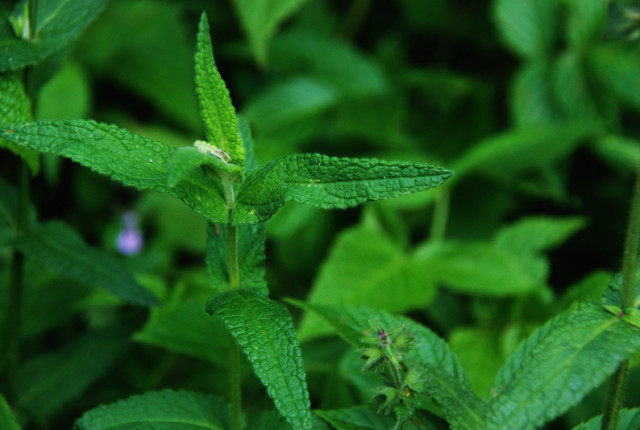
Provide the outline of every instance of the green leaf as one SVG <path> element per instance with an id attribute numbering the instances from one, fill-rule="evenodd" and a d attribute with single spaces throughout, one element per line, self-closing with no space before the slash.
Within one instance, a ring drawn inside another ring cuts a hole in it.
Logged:
<path id="1" fill-rule="evenodd" d="M 160 347 L 164 349 L 200 359 L 224 368 L 228 365 L 228 336 L 215 335 L 223 332 L 224 328 L 220 322 L 208 316 L 203 310 L 202 301 L 198 300 L 187 300 L 180 303 L 167 305 L 152 309 L 149 319 L 143 328 L 133 336 L 134 340 L 143 343 Z"/>
<path id="2" fill-rule="evenodd" d="M 13 412 L 7 403 L 6 400 L 2 394 L 0 394 L 0 428 L 7 430 L 20 430 L 20 427 Z"/>
<path id="3" fill-rule="evenodd" d="M 349 408 L 333 410 L 314 410 L 313 413 L 319 416 L 336 428 L 340 430 L 387 430 L 394 425 L 393 419 L 387 418 L 380 415 L 366 406 L 357 406 Z"/>
<path id="4" fill-rule="evenodd" d="M 640 348 L 640 330 L 625 323 L 622 319 L 610 314 L 599 305 L 592 303 L 577 304 L 538 329 L 510 356 L 494 382 L 494 397 L 489 401 L 490 411 L 486 429 L 532 429 L 555 418 L 574 405 L 615 371 L 621 361 L 628 358 Z"/>
<path id="5" fill-rule="evenodd" d="M 16 405 L 33 415 L 41 418 L 50 414 L 83 392 L 108 369 L 123 352 L 127 342 L 126 337 L 119 333 L 93 332 L 82 336 L 58 351 L 41 355 L 26 363 L 19 369 L 16 384 L 19 388 L 17 396 Z"/>
<path id="6" fill-rule="evenodd" d="M 26 234 L 17 240 L 16 245 L 28 257 L 66 277 L 88 285 L 103 288 L 129 302 L 145 306 L 156 305 L 160 303 L 154 295 L 139 285 L 124 266 L 111 256 L 101 250 L 87 246 L 79 235 L 67 226 L 59 222 L 49 222 L 33 226 Z"/>
<path id="7" fill-rule="evenodd" d="M 219 317 L 224 323 L 247 356 L 255 373 L 265 386 L 277 409 L 295 429 L 311 429 L 311 416 L 309 398 L 301 354 L 291 316 L 285 306 L 251 291 L 245 290 L 234 290 L 217 294 L 207 305 L 207 311 Z"/>
<path id="8" fill-rule="evenodd" d="M 34 40 L 16 39 L 7 39 L 0 41 L 0 72 L 19 69 L 36 63 L 46 58 L 51 54 L 64 48 L 77 38 L 102 10 L 106 4 L 106 0 L 52 0 L 39 3 L 37 13 L 36 34 Z"/>
<path id="9" fill-rule="evenodd" d="M 169 161 L 176 149 L 115 126 L 85 120 L 69 120 L 67 121 L 43 121 L 13 125 L 0 136 L 15 143 L 41 151 L 65 156 L 99 173 L 111 176 L 113 179 L 141 190 L 150 189 L 166 192 L 178 198 L 195 211 L 205 216 L 213 222 L 227 223 L 228 219 L 228 211 L 221 196 L 222 192 L 216 182 L 202 171 L 194 170 L 174 187 L 168 187 L 168 171 Z"/>
<path id="10" fill-rule="evenodd" d="M 258 164 L 257 160 L 255 156 L 254 147 L 254 143 L 248 119 L 239 113 L 238 118 L 238 122 L 240 135 L 244 146 L 245 158 L 245 170 L 251 170 L 257 168 Z"/>
<path id="11" fill-rule="evenodd" d="M 620 419 L 617 430 L 635 430 L 640 428 L 640 408 L 636 408 L 632 409 L 622 409 L 620 412 Z M 602 414 L 585 423 L 583 423 L 573 428 L 573 430 L 601 430 L 602 426 Z"/>
<path id="12" fill-rule="evenodd" d="M 216 156 L 212 153 L 203 152 L 194 146 L 185 146 L 177 149 L 173 154 L 169 162 L 168 171 L 168 185 L 173 188 L 182 180 L 187 177 L 195 170 L 201 167 L 206 166 L 216 172 L 225 172 L 232 175 L 241 176 L 242 168 L 234 164 L 228 164 L 224 161 Z M 206 143 L 198 141 L 197 144 L 204 145 L 205 150 L 209 147 Z"/>
<path id="13" fill-rule="evenodd" d="M 556 218 L 543 216 L 523 218 L 522 219 L 498 231 L 492 240 L 498 247 L 512 252 L 517 255 L 530 254 L 538 253 L 561 244 L 578 230 L 584 227 L 586 223 L 584 219 L 579 217 Z"/>
<path id="14" fill-rule="evenodd" d="M 422 307 L 428 304 L 435 295 L 436 279 L 432 276 L 422 260 L 406 253 L 403 249 L 382 233 L 366 226 L 359 227 L 342 232 L 320 270 L 308 298 L 309 303 L 355 305 L 395 312 Z M 301 339 L 311 338 L 327 332 L 329 328 L 314 312 L 304 316 L 299 329 L 299 335 Z"/>
<path id="15" fill-rule="evenodd" d="M 91 99 L 91 89 L 89 79 L 85 70 L 79 65 L 75 63 L 66 63 L 58 73 L 42 87 L 38 94 L 37 112 L 36 115 L 37 119 L 55 120 L 85 118 L 89 114 Z"/>
<path id="16" fill-rule="evenodd" d="M 0 127 L 4 128 L 7 124 L 31 120 L 31 104 L 29 99 L 25 92 L 23 84 L 18 74 L 6 74 L 0 77 Z M 39 167 L 39 162 L 38 153 L 8 140 L 0 138 L 0 148 L 6 148 L 20 157 L 27 163 L 34 175 L 38 173 Z"/>
<path id="17" fill-rule="evenodd" d="M 182 430 L 224 430 L 230 428 L 230 419 L 229 406 L 222 400 L 216 397 L 195 392 L 163 390 L 156 392 L 148 392 L 144 394 L 133 396 L 108 405 L 104 405 L 86 412 L 74 424 L 74 430 L 131 430 L 145 428 L 152 428 L 156 430 L 170 430 L 178 428 Z"/>
<path id="18" fill-rule="evenodd" d="M 568 0 L 569 12 L 567 24 L 567 34 L 569 42 L 573 45 L 579 46 L 590 41 L 595 40 L 602 37 L 605 27 L 607 23 L 609 2 L 608 0 Z"/>
<path id="19" fill-rule="evenodd" d="M 232 163 L 240 166 L 244 165 L 245 156 L 244 149 L 240 135 L 237 118 L 227 88 L 216 67 L 213 55 L 212 46 L 206 14 L 202 13 L 197 38 L 197 45 L 195 57 L 195 70 L 196 90 L 201 109 L 201 113 L 205 126 L 208 142 L 224 151 L 230 158 Z"/>
<path id="20" fill-rule="evenodd" d="M 511 91 L 511 109 L 512 117 L 516 125 L 520 127 L 526 127 L 537 126 L 551 123 L 557 120 L 558 114 L 554 105 L 551 90 L 549 83 L 550 70 L 546 62 L 537 61 L 539 62 L 529 62 L 522 66 L 520 70 L 514 76 Z"/>
<path id="21" fill-rule="evenodd" d="M 405 162 L 391 162 L 373 159 L 363 159 L 332 157 L 318 154 L 296 154 L 277 159 L 247 174 L 246 178 L 238 190 L 238 204 L 234 209 L 234 224 L 253 223 L 268 220 L 285 202 L 294 201 L 325 209 L 346 208 L 355 206 L 369 201 L 395 197 L 432 188 L 441 184 L 452 174 L 449 170 L 429 165 Z"/>
<path id="22" fill-rule="evenodd" d="M 525 57 L 543 57 L 550 54 L 555 41 L 557 20 L 560 4 L 555 0 L 499 0 L 495 3 L 494 14 L 498 27 L 505 42 L 518 54 Z"/>
<path id="23" fill-rule="evenodd" d="M 250 44 L 254 55 L 259 64 L 266 65 L 267 61 L 267 57 L 268 45 L 271 38 L 276 32 L 280 24 L 304 4 L 308 0 L 273 0 L 269 2 L 255 2 L 251 0 L 233 0 L 234 5 L 243 27 L 249 38 Z"/>
<path id="24" fill-rule="evenodd" d="M 623 273 L 617 273 L 610 281 L 602 297 L 602 302 L 605 304 L 614 305 L 620 307 L 622 306 L 621 292 L 623 285 Z M 637 282 L 634 295 L 633 307 L 637 307 L 640 306 L 640 282 Z M 636 269 L 636 279 L 640 279 L 640 261 Z"/>
<path id="25" fill-rule="evenodd" d="M 640 60 L 635 49 L 630 49 L 625 45 L 609 43 L 611 44 L 601 44 L 589 50 L 588 65 L 595 75 L 620 99 L 632 106 L 637 110 L 640 109 Z"/>
<path id="26" fill-rule="evenodd" d="M 237 247 L 241 288 L 251 290 L 266 297 L 269 291 L 265 279 L 265 228 L 264 223 L 258 224 L 242 224 L 237 226 Z M 229 284 L 228 251 L 228 230 L 226 225 L 217 226 L 210 224 L 207 230 L 208 234 L 206 261 L 212 287 L 219 292 L 228 289 Z"/>
<path id="27" fill-rule="evenodd" d="M 560 106 L 569 118 L 583 121 L 596 120 L 600 117 L 596 101 L 592 95 L 593 90 L 590 83 L 588 74 L 585 68 L 584 59 L 580 52 L 567 51 L 558 58 L 554 66 L 553 73 L 551 76 L 553 89 Z"/>

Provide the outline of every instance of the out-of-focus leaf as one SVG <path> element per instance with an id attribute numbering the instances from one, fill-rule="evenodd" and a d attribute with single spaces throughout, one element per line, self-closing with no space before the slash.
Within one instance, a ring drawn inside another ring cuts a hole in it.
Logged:
<path id="1" fill-rule="evenodd" d="M 612 273 L 604 271 L 596 271 L 589 274 L 576 283 L 568 287 L 557 303 L 557 309 L 562 310 L 568 309 L 571 305 L 577 302 L 596 301 L 600 300 L 613 276 Z"/>
<path id="2" fill-rule="evenodd" d="M 243 27 L 248 36 L 253 53 L 258 63 L 266 66 L 269 41 L 276 32 L 280 24 L 304 4 L 308 0 L 274 0 L 267 2 L 257 2 L 250 0 L 234 0 L 233 2 Z"/>
<path id="3" fill-rule="evenodd" d="M 7 403 L 6 400 L 2 394 L 0 394 L 0 428 L 7 430 L 20 430 L 20 427 L 13 412 Z"/>
<path id="4" fill-rule="evenodd" d="M 29 411 L 33 416 L 43 417 L 48 415 L 79 395 L 93 382 L 99 378 L 115 361 L 123 351 L 127 342 L 126 338 L 122 334 L 97 332 L 84 335 L 58 351 L 39 356 L 24 364 L 18 371 L 16 387 L 19 387 L 16 402 L 20 408 Z"/>
<path id="5" fill-rule="evenodd" d="M 27 40 L 28 33 L 19 35 L 19 37 L 0 40 L 0 72 L 15 70 L 37 63 L 53 53 L 62 49 L 75 40 L 103 9 L 107 0 L 51 0 L 41 2 L 38 6 L 35 36 L 34 40 Z"/>
<path id="6" fill-rule="evenodd" d="M 617 430 L 634 430 L 640 428 L 640 408 L 635 408 L 633 409 L 622 409 L 620 412 L 620 420 L 618 424 Z M 572 430 L 600 430 L 602 427 L 602 415 L 600 415 L 587 422 L 574 427 Z"/>
<path id="7" fill-rule="evenodd" d="M 601 38 L 607 22 L 609 2 L 608 0 L 568 0 L 569 12 L 567 26 L 567 37 L 570 43 L 579 46 L 594 39 Z"/>
<path id="8" fill-rule="evenodd" d="M 323 265 L 315 281 L 308 299 L 310 303 L 327 304 L 356 305 L 396 312 L 424 306 L 434 297 L 436 280 L 421 260 L 407 253 L 381 232 L 362 226 L 354 229 L 347 230 L 341 234 L 333 246 L 329 256 Z M 314 313 L 307 313 L 303 319 L 299 328 L 299 334 L 302 339 L 318 336 L 331 329 Z"/>
<path id="9" fill-rule="evenodd" d="M 38 119 L 54 120 L 86 118 L 90 110 L 91 97 L 88 79 L 84 70 L 78 65 L 74 63 L 68 63 L 48 82 L 43 86 L 39 93 L 38 98 L 36 117 Z"/>
<path id="10" fill-rule="evenodd" d="M 314 410 L 313 412 L 339 430 L 387 430 L 393 427 L 395 421 L 390 417 L 386 417 L 376 412 L 365 406 L 356 406 L 356 407 L 332 410 Z"/>
<path id="11" fill-rule="evenodd" d="M 570 120 L 585 121 L 592 120 L 597 121 L 599 117 L 598 107 L 595 100 L 591 95 L 592 90 L 589 84 L 584 66 L 584 61 L 580 54 L 573 51 L 569 51 L 562 54 L 556 63 L 551 77 L 555 95 L 557 100 L 565 113 Z"/>
<path id="12" fill-rule="evenodd" d="M 637 109 L 640 109 L 640 57 L 637 51 L 632 49 L 624 45 L 610 43 L 608 44 L 601 44 L 589 50 L 588 65 L 595 75 L 620 99 Z"/>
<path id="13" fill-rule="evenodd" d="M 57 272 L 61 275 L 85 284 L 102 288 L 129 302 L 147 306 L 159 304 L 158 298 L 138 284 L 125 267 L 111 256 L 98 249 L 92 248 L 86 245 L 80 236 L 64 224 L 57 222 L 49 222 L 32 227 L 27 234 L 19 238 L 16 245 L 27 256 Z"/>
<path id="14" fill-rule="evenodd" d="M 562 243 L 577 231 L 585 226 L 585 219 L 577 217 L 557 218 L 541 216 L 536 217 L 529 217 L 522 219 L 515 223 L 503 228 L 495 234 L 493 241 L 498 247 L 512 252 L 516 255 L 532 254 L 541 252 L 558 245 Z"/>
<path id="15" fill-rule="evenodd" d="M 629 171 L 634 171 L 640 158 L 640 141 L 617 135 L 608 134 L 596 140 L 592 146 L 602 158 L 610 163 L 615 167 L 619 168 L 623 168 Z"/>
<path id="16" fill-rule="evenodd" d="M 551 123 L 557 120 L 559 115 L 556 108 L 553 104 L 553 100 L 549 83 L 550 70 L 545 62 L 540 61 L 538 62 L 530 62 L 524 65 L 516 74 L 514 78 L 511 90 L 511 110 L 513 119 L 516 125 L 520 127 L 526 127 L 537 126 Z"/>
<path id="17" fill-rule="evenodd" d="M 587 393 L 600 384 L 615 371 L 621 361 L 628 358 L 640 348 L 640 329 L 631 326 L 618 317 L 611 314 L 595 303 L 585 303 L 576 305 L 535 331 L 508 359 L 496 378 L 492 390 L 494 394 L 489 403 L 490 410 L 486 429 L 532 429 L 555 418 L 582 399 Z"/>
<path id="18" fill-rule="evenodd" d="M 31 120 L 31 103 L 25 92 L 23 84 L 18 74 L 6 74 L 0 76 L 0 128 L 9 124 Z M 30 168 L 33 174 L 37 174 L 39 167 L 39 162 L 38 153 L 8 140 L 4 139 L 0 135 L 0 148 L 5 148 L 16 154 L 24 160 Z"/>
<path id="19" fill-rule="evenodd" d="M 217 397 L 196 392 L 164 390 L 130 397 L 108 405 L 103 405 L 84 413 L 74 424 L 74 430 L 115 430 L 149 428 L 156 430 L 169 430 L 178 428 L 182 430 L 222 430 L 230 428 L 230 408 L 225 402 Z"/>
<path id="20" fill-rule="evenodd" d="M 216 295 L 207 305 L 207 311 L 222 320 L 246 355 L 255 373 L 265 386 L 277 409 L 295 429 L 311 429 L 311 417 L 309 397 L 301 353 L 291 316 L 285 306 L 249 290 L 231 290 Z"/>
<path id="21" fill-rule="evenodd" d="M 494 4 L 494 15 L 503 39 L 515 52 L 525 57 L 543 57 L 550 54 L 556 35 L 557 16 L 560 10 L 560 4 L 555 0 L 497 0 Z"/>

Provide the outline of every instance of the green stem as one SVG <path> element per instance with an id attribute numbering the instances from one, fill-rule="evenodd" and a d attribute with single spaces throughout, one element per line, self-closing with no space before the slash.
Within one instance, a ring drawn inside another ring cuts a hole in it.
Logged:
<path id="1" fill-rule="evenodd" d="M 230 336 L 229 374 L 231 410 L 231 430 L 241 430 L 242 426 L 241 387 L 240 358 L 240 349 L 234 338 Z M 240 285 L 239 276 L 238 249 L 237 248 L 237 228 L 231 224 L 232 216 L 232 212 L 230 209 L 229 216 L 229 222 L 227 225 L 228 240 L 227 244 L 228 254 L 228 262 L 230 286 L 232 290 L 238 290 Z"/>
<path id="2" fill-rule="evenodd" d="M 621 307 L 623 311 L 634 306 L 635 298 L 638 257 L 638 243 L 640 239 L 640 157 L 636 169 L 636 176 L 627 230 L 623 255 L 623 279 L 621 295 Z M 624 360 L 611 379 L 601 429 L 606 430 L 618 430 L 619 416 L 622 406 L 629 369 L 629 360 Z"/>
<path id="3" fill-rule="evenodd" d="M 442 241 L 445 237 L 448 218 L 450 201 L 448 187 L 439 188 L 436 199 L 430 231 L 430 240 L 435 242 Z"/>

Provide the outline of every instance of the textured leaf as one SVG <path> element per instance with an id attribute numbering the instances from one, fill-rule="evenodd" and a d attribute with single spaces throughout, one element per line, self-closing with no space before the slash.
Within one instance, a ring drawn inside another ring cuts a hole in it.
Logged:
<path id="1" fill-rule="evenodd" d="M 538 217 L 529 217 L 518 221 L 507 227 L 503 228 L 494 236 L 493 241 L 498 247 L 512 252 L 517 255 L 541 252 L 553 247 L 561 244 L 578 230 L 584 227 L 586 223 L 584 219 L 578 217 L 556 218 L 540 216 Z"/>
<path id="2" fill-rule="evenodd" d="M 56 352 L 41 355 L 25 364 L 19 369 L 17 377 L 17 384 L 19 391 L 17 396 L 16 405 L 33 415 L 43 417 L 53 412 L 82 393 L 111 366 L 124 350 L 127 340 L 122 334 L 94 332 L 87 334 Z"/>
<path id="3" fill-rule="evenodd" d="M 238 122 L 240 135 L 243 143 L 245 155 L 245 169 L 250 170 L 254 169 L 258 167 L 258 163 L 255 156 L 253 139 L 250 127 L 249 122 L 245 116 L 238 114 Z"/>
<path id="4" fill-rule="evenodd" d="M 204 153 L 195 147 L 191 146 L 185 146 L 177 149 L 173 154 L 169 162 L 168 185 L 172 188 L 185 178 L 188 178 L 193 171 L 201 167 L 206 166 L 218 172 L 224 172 L 237 175 L 239 176 L 242 169 L 241 167 L 233 164 L 228 164 L 213 154 Z"/>
<path id="5" fill-rule="evenodd" d="M 238 192 L 238 204 L 234 209 L 234 224 L 247 223 L 254 223 L 267 220 L 283 205 L 289 200 L 325 209 L 344 208 L 352 207 L 370 201 L 393 197 L 425 190 L 440 185 L 452 174 L 449 170 L 429 165 L 404 162 L 390 162 L 373 159 L 357 159 L 333 157 L 317 154 L 296 154 L 278 159 L 248 173 Z"/>
<path id="6" fill-rule="evenodd" d="M 157 430 L 222 430 L 230 428 L 230 418 L 229 407 L 224 401 L 213 396 L 195 392 L 163 390 L 156 392 L 148 392 L 144 394 L 133 396 L 108 405 L 104 405 L 86 412 L 74 423 L 74 430 L 130 430 L 146 428 Z"/>
<path id="7" fill-rule="evenodd" d="M 31 120 L 31 104 L 26 94 L 21 80 L 18 74 L 6 74 L 0 77 L 0 127 L 4 128 L 7 124 Z M 0 137 L 0 148 L 6 148 L 22 158 L 29 166 L 33 174 L 37 174 L 39 167 L 39 162 L 38 153 L 34 151 L 11 142 Z"/>
<path id="8" fill-rule="evenodd" d="M 635 408 L 633 409 L 622 409 L 620 412 L 620 419 L 617 430 L 635 430 L 640 428 L 640 408 Z M 586 423 L 583 423 L 573 428 L 573 430 L 601 430 L 602 426 L 602 416 L 601 415 L 592 419 Z"/>
<path id="9" fill-rule="evenodd" d="M 41 151 L 65 156 L 99 173 L 105 174 L 126 185 L 141 189 L 153 189 L 169 193 L 183 201 L 187 205 L 213 222 L 228 222 L 228 214 L 217 183 L 200 171 L 193 171 L 175 187 L 168 187 L 168 163 L 176 149 L 112 125 L 80 120 L 46 121 L 13 125 L 1 135 L 4 139 Z"/>
<path id="10" fill-rule="evenodd" d="M 88 285 L 103 288 L 129 302 L 141 305 L 156 305 L 160 302 L 154 295 L 139 285 L 124 266 L 112 257 L 101 250 L 87 246 L 82 239 L 70 228 L 59 222 L 49 222 L 32 227 L 27 234 L 17 240 L 16 246 L 28 257 L 66 277 Z"/>
<path id="11" fill-rule="evenodd" d="M 640 348 L 640 329 L 630 326 L 621 319 L 607 312 L 599 305 L 592 303 L 584 303 L 573 307 L 538 329 L 510 356 L 494 382 L 493 397 L 489 404 L 490 408 L 487 429 L 532 429 L 555 418 L 574 405 L 615 371 L 621 361 L 628 358 Z"/>
<path id="12" fill-rule="evenodd" d="M 568 40 L 573 44 L 578 46 L 594 39 L 601 38 L 607 23 L 609 0 L 568 0 L 569 12 L 567 26 Z"/>
<path id="13" fill-rule="evenodd" d="M 217 321 L 206 314 L 203 309 L 202 302 L 198 300 L 190 300 L 175 304 L 170 304 L 164 307 L 153 309 L 145 326 L 132 337 L 136 341 L 163 348 L 175 352 L 200 359 L 224 368 L 228 365 L 228 336 L 224 336 L 224 327 Z"/>
<path id="14" fill-rule="evenodd" d="M 219 317 L 224 323 L 247 356 L 255 373 L 266 387 L 278 410 L 287 420 L 294 429 L 311 429 L 311 416 L 309 398 L 301 354 L 291 316 L 285 306 L 251 291 L 245 290 L 233 290 L 216 295 L 207 305 L 207 311 Z"/>
<path id="15" fill-rule="evenodd" d="M 7 430 L 20 430 L 20 427 L 11 409 L 7 403 L 3 395 L 0 393 L 0 428 Z"/>
<path id="16" fill-rule="evenodd" d="M 15 38 L 0 41 L 0 72 L 19 69 L 37 63 L 56 51 L 60 50 L 76 39 L 105 6 L 107 0 L 52 0 L 39 3 L 38 7 L 35 39 L 27 40 Z"/>
<path id="17" fill-rule="evenodd" d="M 429 266 L 425 266 L 422 260 L 406 253 L 403 249 L 383 234 L 365 226 L 344 231 L 333 246 L 330 254 L 323 265 L 308 297 L 309 303 L 356 305 L 396 312 L 422 307 L 429 303 L 435 294 L 436 280 L 430 273 Z M 304 317 L 299 328 L 299 337 L 304 338 L 314 337 L 327 332 L 331 329 L 314 313 L 308 313 Z"/>
<path id="18" fill-rule="evenodd" d="M 369 408 L 364 406 L 355 406 L 357 407 L 333 410 L 314 410 L 313 413 L 319 416 L 336 428 L 340 430 L 387 430 L 394 425 L 393 420 L 378 414 Z"/>
<path id="19" fill-rule="evenodd" d="M 406 354 L 406 360 L 418 364 L 430 366 L 448 375 L 454 380 L 467 385 L 467 377 L 457 358 L 451 351 L 445 341 L 440 338 L 430 330 L 408 318 L 401 316 L 396 316 L 384 311 L 370 309 L 362 307 L 346 306 L 336 304 L 328 305 L 314 304 L 288 299 L 288 301 L 305 310 L 315 312 L 320 315 L 335 328 L 338 335 L 357 348 L 362 347 L 362 338 L 370 334 L 370 321 L 380 322 L 383 327 L 393 328 L 405 324 L 409 327 L 409 332 L 415 337 L 415 347 Z"/>
<path id="20" fill-rule="evenodd" d="M 525 57 L 543 57 L 550 53 L 555 37 L 559 4 L 556 0 L 498 0 L 495 4 L 494 15 L 503 38 L 510 47 L 517 53 Z"/>
<path id="21" fill-rule="evenodd" d="M 254 55 L 259 63 L 265 65 L 267 61 L 268 44 L 271 38 L 275 33 L 282 22 L 304 4 L 308 0 L 274 0 L 267 2 L 257 2 L 250 0 L 234 0 L 233 2 L 243 27 L 248 36 Z"/>
<path id="22" fill-rule="evenodd" d="M 232 163 L 242 166 L 245 160 L 244 149 L 240 135 L 237 118 L 230 98 L 229 92 L 216 67 L 214 60 L 208 22 L 204 12 L 201 17 L 197 39 L 197 47 L 195 57 L 195 70 L 196 90 L 200 104 L 202 116 L 205 126 L 208 142 L 225 151 L 231 159 Z"/>
<path id="23" fill-rule="evenodd" d="M 250 225 L 243 224 L 236 227 L 237 247 L 241 288 L 251 290 L 266 297 L 269 293 L 265 279 L 265 228 L 264 223 Z M 207 266 L 211 279 L 211 285 L 215 290 L 222 291 L 229 287 L 228 249 L 228 230 L 226 225 L 216 226 L 210 224 L 208 228 L 207 252 L 206 257 Z"/>

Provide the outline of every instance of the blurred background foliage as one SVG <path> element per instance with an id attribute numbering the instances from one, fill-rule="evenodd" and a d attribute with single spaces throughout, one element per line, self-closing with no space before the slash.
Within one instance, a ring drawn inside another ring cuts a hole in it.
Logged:
<path id="1" fill-rule="evenodd" d="M 408 313 L 447 339 L 462 361 L 479 396 L 488 397 L 492 378 L 504 359 L 531 330 L 574 301 L 599 297 L 613 273 L 619 270 L 631 181 L 640 137 L 640 45 L 635 40 L 640 14 L 640 4 L 599 0 L 401 0 L 393 2 L 366 0 L 211 1 L 112 0 L 73 48 L 57 54 L 39 69 L 42 83 L 37 104 L 38 119 L 90 118 L 115 124 L 178 147 L 203 137 L 193 85 L 193 55 L 197 22 L 203 10 L 209 17 L 216 61 L 238 111 L 249 120 L 261 164 L 293 151 L 431 162 L 454 169 L 455 177 L 437 190 L 340 212 L 326 212 L 290 203 L 267 223 L 267 275 L 272 296 L 354 304 Z M 110 295 L 62 280 L 40 267 L 29 267 L 25 304 L 25 357 L 34 357 L 20 373 L 22 383 L 33 388 L 17 400 L 25 419 L 36 428 L 64 428 L 85 409 L 139 392 L 166 387 L 196 389 L 226 396 L 226 339 L 220 326 L 203 312 L 203 303 L 211 294 L 205 269 L 206 222 L 175 199 L 152 192 L 137 193 L 62 159 L 44 155 L 40 175 L 33 180 L 33 202 L 41 219 L 64 219 L 90 243 L 117 253 L 115 244 L 125 212 L 136 212 L 145 243 L 141 253 L 122 258 L 143 285 L 162 297 L 166 305 L 149 311 L 128 307 Z M 296 312 L 314 408 L 338 408 L 366 402 L 376 381 L 359 373 L 360 359 L 313 317 Z M 603 394 L 601 389 L 548 428 L 563 428 L 600 412 Z M 0 194 L 10 200 L 17 159 L 4 150 L 0 163 Z M 246 371 L 248 412 L 270 407 L 262 388 Z M 8 247 L 2 247 L 1 282 L 6 283 Z M 50 384 L 71 380 L 68 387 L 54 393 Z M 635 392 L 628 402 L 638 405 L 640 393 Z M 94 335 L 82 336 L 88 326 Z"/>

